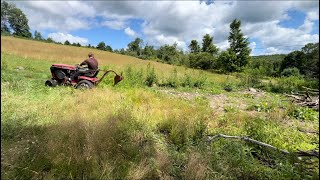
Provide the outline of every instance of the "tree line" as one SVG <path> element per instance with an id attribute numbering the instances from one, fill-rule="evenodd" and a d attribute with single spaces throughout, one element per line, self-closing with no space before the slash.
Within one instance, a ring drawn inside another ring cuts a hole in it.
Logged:
<path id="1" fill-rule="evenodd" d="M 307 44 L 300 50 L 294 51 L 286 55 L 278 55 L 251 57 L 250 54 L 251 50 L 249 47 L 249 39 L 245 37 L 241 30 L 241 21 L 235 18 L 230 24 L 230 30 L 228 38 L 229 46 L 226 50 L 220 51 L 214 44 L 214 37 L 207 34 L 204 35 L 201 43 L 196 40 L 191 40 L 188 46 L 189 51 L 185 52 L 177 47 L 177 42 L 171 45 L 167 44 L 157 47 L 146 44 L 145 47 L 142 38 L 135 38 L 132 42 L 128 43 L 127 48 L 114 49 L 109 45 L 102 41 L 96 46 L 88 45 L 83 47 L 93 48 L 125 55 L 133 56 L 142 59 L 146 59 L 170 64 L 186 66 L 187 67 L 212 71 L 231 72 L 240 72 L 248 68 L 256 70 L 262 75 L 269 76 L 292 76 L 303 75 L 307 77 L 319 78 L 319 43 L 311 43 Z M 35 31 L 33 37 L 30 31 L 26 15 L 19 9 L 13 5 L 3 1 L 1 3 L 1 35 L 10 34 L 21 37 L 30 38 L 36 40 L 54 43 L 81 47 L 81 43 L 71 43 L 68 39 L 64 43 L 56 42 L 49 36 L 46 40 L 39 31 Z"/>

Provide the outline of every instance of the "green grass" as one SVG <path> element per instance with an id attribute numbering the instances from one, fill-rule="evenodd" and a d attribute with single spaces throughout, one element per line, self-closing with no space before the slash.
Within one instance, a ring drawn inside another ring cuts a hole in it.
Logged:
<path id="1" fill-rule="evenodd" d="M 318 159 L 310 158 L 298 159 L 294 156 L 285 156 L 274 151 L 251 144 L 239 141 L 220 139 L 209 144 L 205 141 L 208 134 L 224 133 L 230 135 L 248 136 L 289 151 L 316 149 L 319 145 L 319 138 L 314 134 L 300 132 L 299 128 L 318 130 L 318 112 L 293 105 L 281 94 L 268 92 L 258 96 L 245 92 L 241 77 L 214 74 L 186 69 L 173 69 L 163 73 L 152 70 L 152 66 L 132 67 L 128 66 L 118 67 L 123 72 L 125 79 L 116 86 L 112 86 L 112 77 L 108 76 L 99 86 L 91 90 L 80 91 L 70 87 L 60 87 L 50 88 L 44 86 L 44 81 L 50 77 L 50 61 L 27 57 L 23 57 L 1 52 L 1 147 L 2 151 L 1 170 L 1 179 L 174 179 L 318 179 Z M 185 100 L 182 95 L 188 94 L 197 95 Z M 111 69 L 112 65 L 101 65 L 102 69 Z M 232 87 L 230 92 L 225 91 L 224 87 Z M 173 91 L 176 95 L 163 92 L 167 90 Z M 20 65 L 23 70 L 16 70 Z M 151 81 L 155 86 L 149 87 Z"/>

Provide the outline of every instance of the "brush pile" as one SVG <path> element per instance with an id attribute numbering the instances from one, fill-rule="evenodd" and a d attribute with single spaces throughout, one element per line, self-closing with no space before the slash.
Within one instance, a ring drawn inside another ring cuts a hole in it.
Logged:
<path id="1" fill-rule="evenodd" d="M 306 90 L 302 91 L 300 91 L 293 93 L 295 92 L 291 92 L 291 94 L 285 94 L 288 96 L 293 98 L 292 101 L 298 105 L 305 107 L 308 107 L 316 110 L 319 111 L 319 90 L 312 89 L 304 87 L 302 87 Z"/>

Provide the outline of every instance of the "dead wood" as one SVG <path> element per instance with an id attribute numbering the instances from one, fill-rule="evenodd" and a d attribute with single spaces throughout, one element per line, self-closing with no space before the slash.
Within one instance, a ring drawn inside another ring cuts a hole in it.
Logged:
<path id="1" fill-rule="evenodd" d="M 319 90 L 317 93 L 318 96 L 310 96 L 317 90 L 310 89 L 308 87 L 306 91 L 300 91 L 297 93 L 291 92 L 291 94 L 285 94 L 286 96 L 291 97 L 293 102 L 300 106 L 308 107 L 316 110 L 319 111 Z M 303 94 L 301 93 L 300 92 L 303 92 Z"/>
<path id="2" fill-rule="evenodd" d="M 221 134 L 216 134 L 218 135 L 208 136 L 208 142 L 211 142 L 219 138 L 232 139 L 236 139 L 245 141 L 260 145 L 274 150 L 280 151 L 281 153 L 289 155 L 290 154 L 295 154 L 299 156 L 313 156 L 319 158 L 319 152 L 314 150 L 310 151 L 304 151 L 298 150 L 298 152 L 288 152 L 290 151 L 280 149 L 273 146 L 269 144 L 259 141 L 255 140 L 245 136 L 233 136 Z"/>

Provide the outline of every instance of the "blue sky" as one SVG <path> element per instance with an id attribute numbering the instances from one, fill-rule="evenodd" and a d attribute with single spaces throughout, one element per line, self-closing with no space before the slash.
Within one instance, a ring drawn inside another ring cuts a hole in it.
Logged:
<path id="1" fill-rule="evenodd" d="M 71 42 L 78 42 L 84 45 L 90 44 L 95 45 L 102 41 L 109 45 L 114 49 L 126 48 L 128 43 L 132 41 L 137 37 L 142 38 L 145 44 L 153 45 L 157 47 L 161 45 L 177 43 L 178 47 L 186 51 L 191 40 L 196 39 L 200 44 L 203 36 L 207 33 L 214 37 L 214 42 L 222 51 L 228 47 L 228 43 L 227 39 L 229 31 L 229 24 L 235 18 L 240 19 L 242 23 L 241 28 L 243 33 L 249 38 L 252 50 L 252 55 L 287 53 L 293 50 L 300 49 L 304 44 L 312 42 L 319 42 L 319 1 L 296 1 L 212 1 L 205 3 L 198 1 L 11 1 L 24 12 L 29 20 L 29 25 L 33 33 L 36 30 L 41 32 L 44 37 L 50 37 L 57 41 L 63 42 L 68 39 Z"/>

